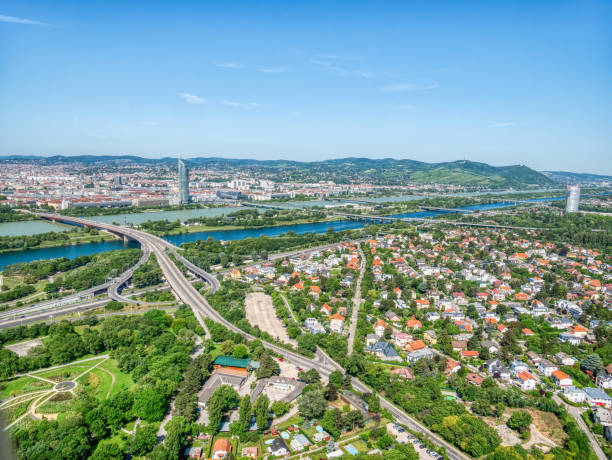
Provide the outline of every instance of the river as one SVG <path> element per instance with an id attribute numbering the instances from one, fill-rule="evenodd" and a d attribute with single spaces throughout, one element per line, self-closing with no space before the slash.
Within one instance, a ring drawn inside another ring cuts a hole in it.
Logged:
<path id="1" fill-rule="evenodd" d="M 278 236 L 293 230 L 297 234 L 312 233 L 324 233 L 330 228 L 341 230 L 362 228 L 365 224 L 363 222 L 344 220 L 337 221 L 246 229 L 209 231 L 188 234 L 172 235 L 164 238 L 177 246 L 183 243 L 211 237 L 218 240 L 233 240 L 264 236 Z M 138 243 L 125 244 L 121 241 L 112 241 L 80 244 L 80 245 L 4 253 L 0 254 L 0 268 L 16 263 L 61 257 L 74 258 L 84 255 L 89 255 L 110 250 L 134 247 Z M 493 203 L 481 204 L 457 208 L 470 211 L 497 209 L 514 206 L 515 202 L 507 201 Z M 158 215 L 165 213 L 184 213 L 194 211 L 212 211 L 221 214 L 236 210 L 236 208 L 209 208 L 205 209 L 178 211 L 165 211 L 158 213 L 140 213 L 149 214 L 142 222 L 150 219 L 150 214 Z M 423 218 L 432 217 L 447 213 L 447 211 L 420 211 L 393 215 L 396 217 L 406 217 Z M 99 221 L 110 222 L 116 222 L 117 216 L 99 216 L 92 218 Z M 525 200 L 531 202 L 540 202 L 558 200 L 564 200 L 565 196 L 554 198 L 541 198 Z M 140 214 L 131 214 L 131 218 Z"/>

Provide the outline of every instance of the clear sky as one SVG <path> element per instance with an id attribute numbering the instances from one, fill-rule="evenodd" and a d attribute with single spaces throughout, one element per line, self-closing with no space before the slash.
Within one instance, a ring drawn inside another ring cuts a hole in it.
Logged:
<path id="1" fill-rule="evenodd" d="M 152 157 L 174 155 L 310 160 L 349 156 L 408 158 L 425 161 L 450 161 L 464 158 L 495 164 L 525 164 L 533 168 L 612 174 L 612 1 L 400 1 L 396 2 L 202 1 L 4 1 L 0 3 L 0 154 L 133 154 Z"/>

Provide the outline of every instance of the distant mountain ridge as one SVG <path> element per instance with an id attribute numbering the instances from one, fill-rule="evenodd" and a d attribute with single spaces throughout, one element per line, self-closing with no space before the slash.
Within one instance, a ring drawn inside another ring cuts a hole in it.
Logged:
<path id="1" fill-rule="evenodd" d="M 602 183 L 612 183 L 612 176 L 587 173 L 579 173 L 560 171 L 541 171 L 543 175 L 555 181 L 568 184 L 589 185 L 602 185 Z"/>
<path id="2" fill-rule="evenodd" d="M 277 180 L 291 180 L 301 182 L 317 180 L 332 180 L 338 183 L 353 183 L 366 182 L 382 185 L 402 185 L 408 182 L 482 186 L 487 187 L 506 187 L 551 186 L 556 183 L 550 178 L 524 165 L 494 166 L 484 163 L 463 160 L 450 162 L 430 163 L 406 159 L 373 159 L 352 157 L 310 162 L 303 162 L 288 160 L 267 160 L 235 159 L 215 157 L 199 157 L 184 159 L 191 165 L 225 168 L 234 168 L 267 174 Z M 47 157 L 25 156 L 10 156 L 0 157 L 0 162 L 13 161 L 35 161 L 45 165 L 49 165 L 76 162 L 88 165 L 105 164 L 124 165 L 131 162 L 145 164 L 167 163 L 175 162 L 176 158 L 149 159 L 131 155 L 109 156 L 79 155 L 81 156 L 57 156 Z"/>

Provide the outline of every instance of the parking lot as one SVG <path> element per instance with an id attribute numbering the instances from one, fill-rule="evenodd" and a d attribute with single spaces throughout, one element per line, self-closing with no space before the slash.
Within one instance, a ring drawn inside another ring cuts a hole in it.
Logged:
<path id="1" fill-rule="evenodd" d="M 430 450 L 408 431 L 402 427 L 394 423 L 387 423 L 387 431 L 391 434 L 396 437 L 397 441 L 402 444 L 412 444 L 420 459 L 425 460 L 443 460 L 442 455 Z"/>

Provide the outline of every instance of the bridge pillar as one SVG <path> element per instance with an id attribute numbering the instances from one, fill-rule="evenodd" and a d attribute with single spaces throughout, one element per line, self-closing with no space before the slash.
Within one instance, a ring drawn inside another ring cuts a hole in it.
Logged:
<path id="1" fill-rule="evenodd" d="M 130 239 L 126 236 L 128 235 L 123 235 L 123 239 L 124 243 L 127 243 L 129 240 Z"/>

